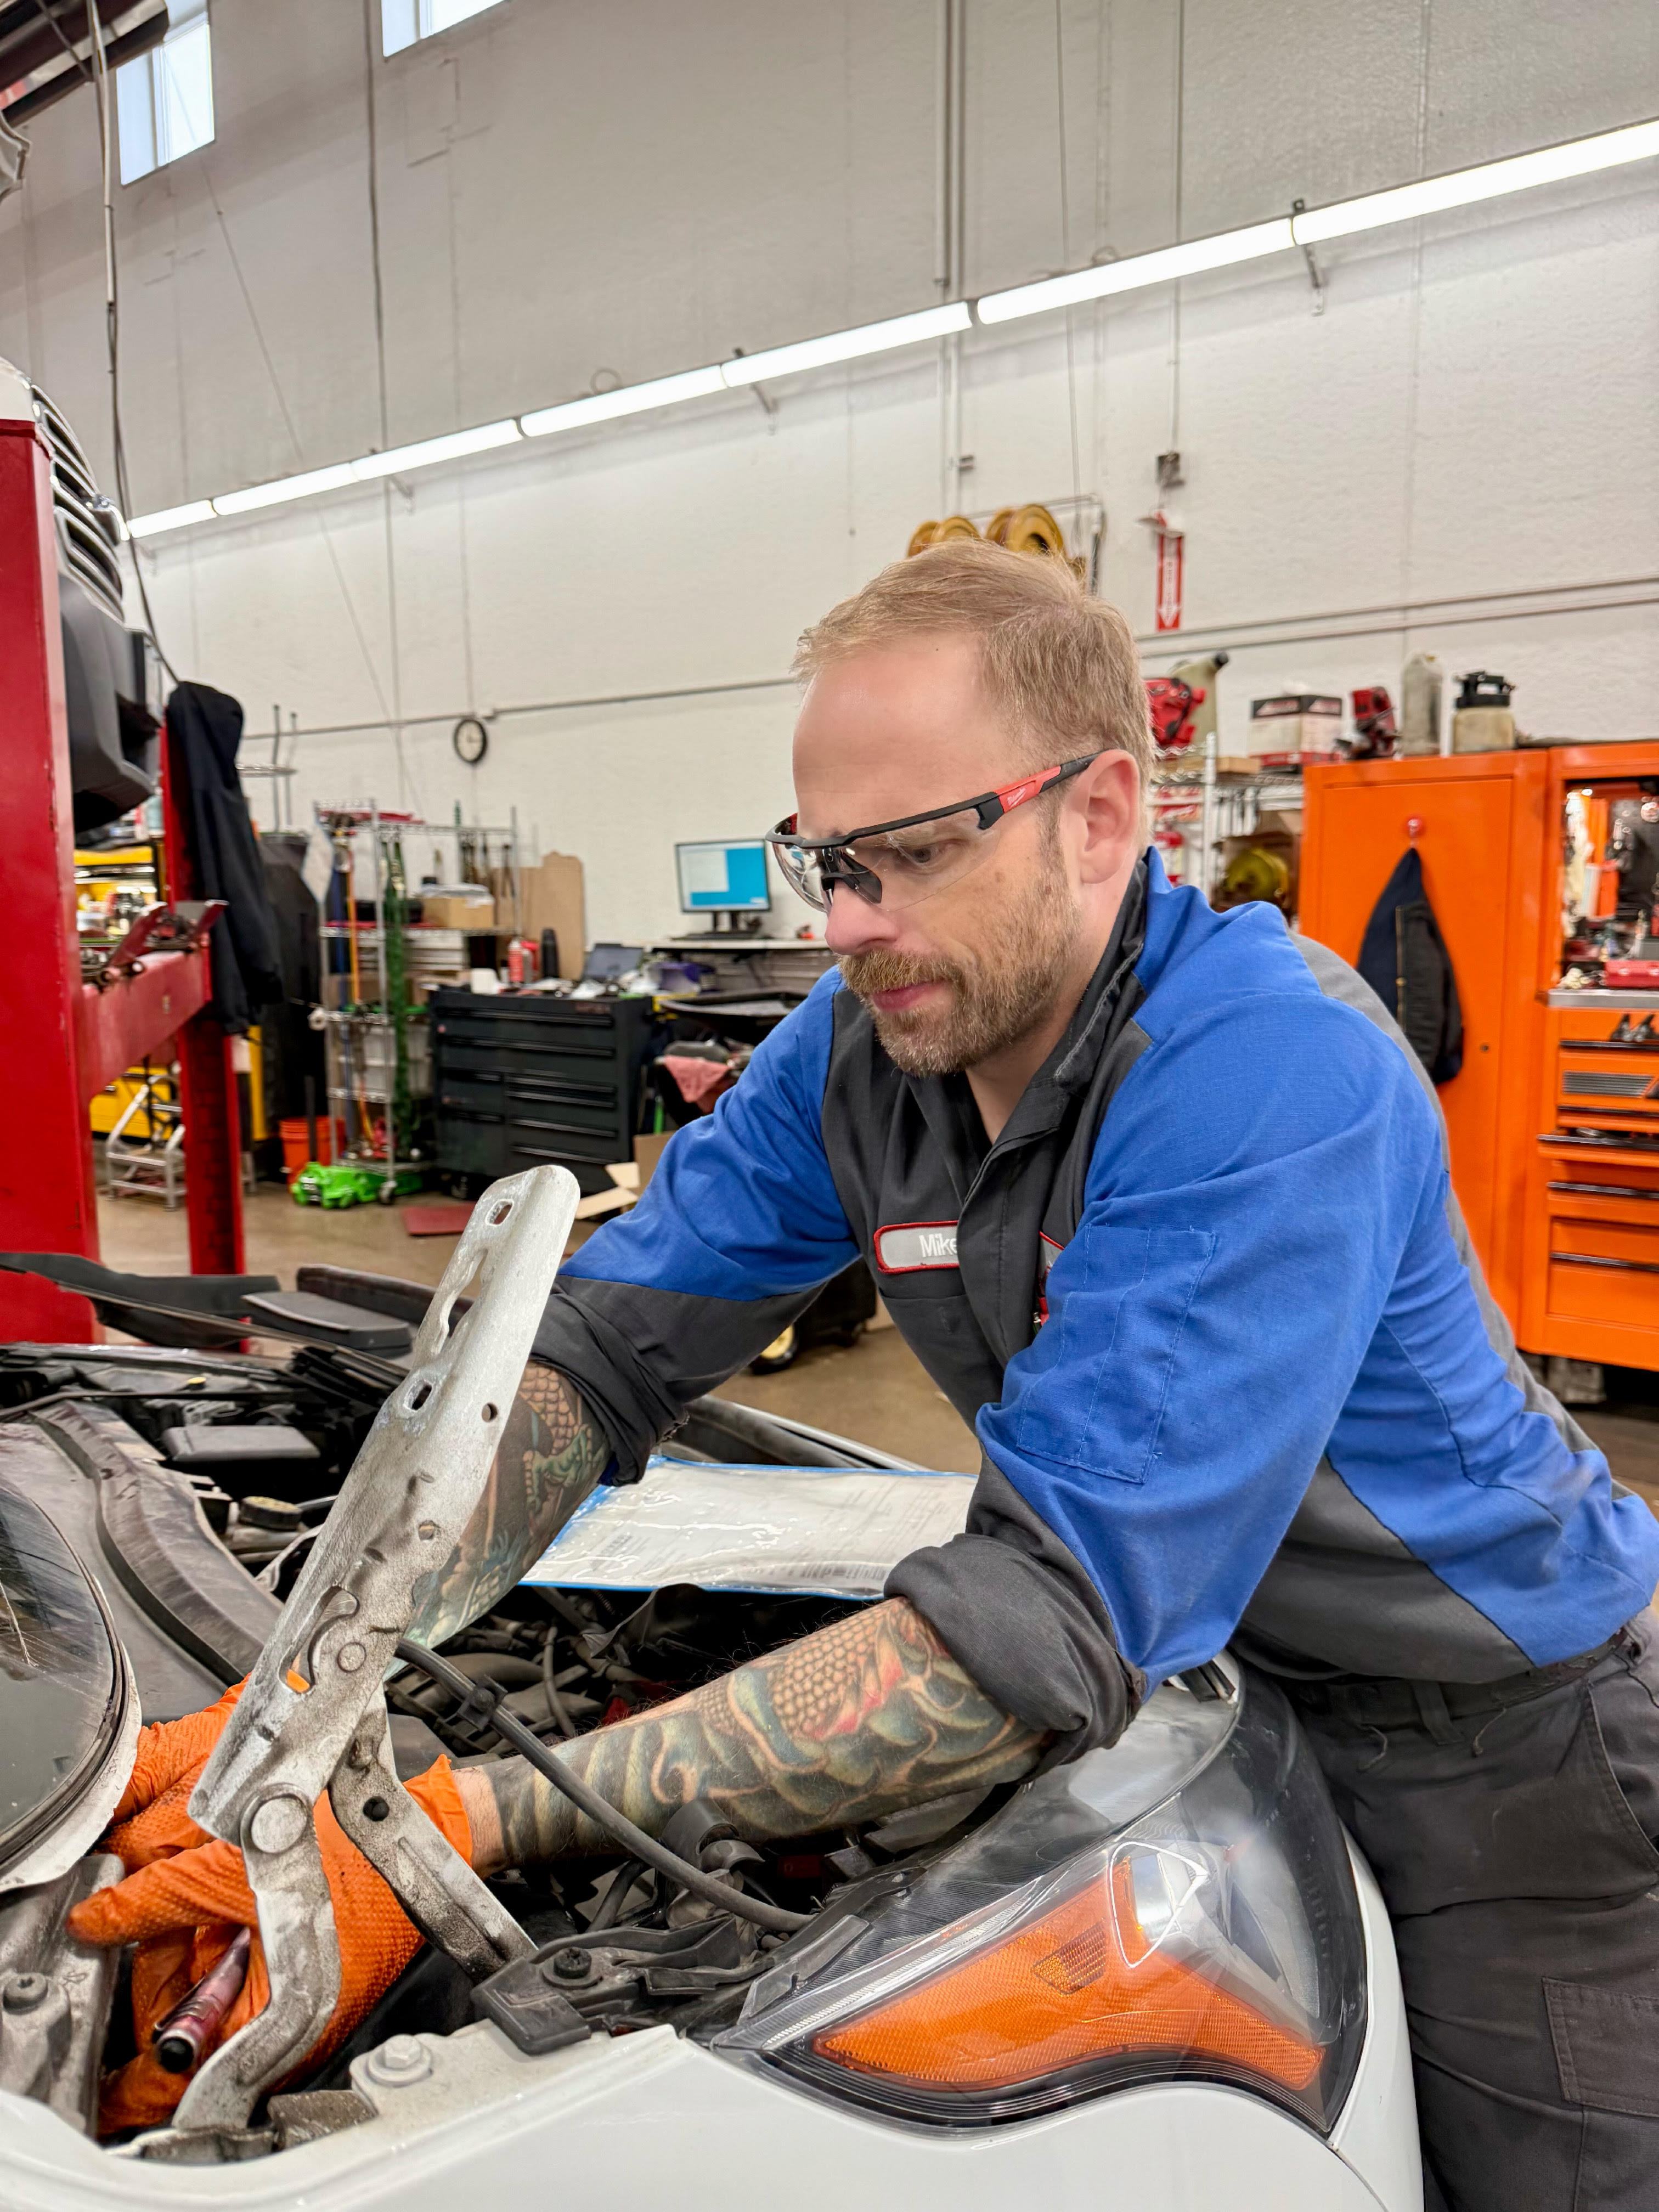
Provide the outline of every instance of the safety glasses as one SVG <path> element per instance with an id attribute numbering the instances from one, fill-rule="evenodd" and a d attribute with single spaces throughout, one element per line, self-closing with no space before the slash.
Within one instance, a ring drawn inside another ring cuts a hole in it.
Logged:
<path id="1" fill-rule="evenodd" d="M 787 880 L 808 904 L 825 911 L 836 889 L 848 889 L 869 902 L 893 908 L 912 905 L 952 885 L 971 872 L 990 850 L 987 835 L 1006 814 L 1072 778 L 1101 756 L 1097 751 L 1026 775 L 998 788 L 949 806 L 860 829 L 834 840 L 805 841 L 797 835 L 797 816 L 791 815 L 766 836 Z"/>

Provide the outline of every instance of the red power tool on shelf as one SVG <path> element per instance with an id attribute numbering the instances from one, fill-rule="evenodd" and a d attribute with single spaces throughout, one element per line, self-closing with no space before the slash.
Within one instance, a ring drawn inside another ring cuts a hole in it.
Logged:
<path id="1" fill-rule="evenodd" d="M 1181 663 L 1168 675 L 1145 678 L 1155 746 L 1159 755 L 1166 758 L 1183 755 L 1196 747 L 1201 753 L 1208 736 L 1216 729 L 1216 678 L 1231 656 L 1223 650 Z"/>
<path id="2" fill-rule="evenodd" d="M 1176 677 L 1152 677 L 1145 679 L 1150 709 L 1154 744 L 1160 755 L 1183 754 L 1190 746 L 1194 734 L 1191 709 L 1204 700 L 1205 693 Z"/>
<path id="3" fill-rule="evenodd" d="M 1350 759 L 1386 758 L 1394 755 L 1398 731 L 1389 692 L 1382 686 L 1355 688 L 1352 693 L 1353 734 L 1341 749 Z"/>

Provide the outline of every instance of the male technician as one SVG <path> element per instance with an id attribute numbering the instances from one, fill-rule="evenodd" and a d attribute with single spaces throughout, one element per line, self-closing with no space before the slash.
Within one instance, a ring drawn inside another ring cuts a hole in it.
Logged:
<path id="1" fill-rule="evenodd" d="M 984 1447 L 968 1534 L 900 1563 L 883 1605 L 568 1749 L 591 1783 L 647 1827 L 700 1796 L 757 1837 L 805 1834 L 1113 1743 L 1154 1682 L 1232 1648 L 1285 1683 L 1395 1919 L 1431 2182 L 1459 2212 L 1659 2205 L 1659 1664 L 1647 1602 L 1659 1575 L 1659 1526 L 1523 1367 L 1484 1285 L 1450 1196 L 1434 1099 L 1396 1030 L 1353 973 L 1258 905 L 1217 915 L 1144 851 L 1147 709 L 1127 627 L 1057 562 L 953 544 L 888 569 L 805 636 L 793 816 L 775 835 L 781 866 L 823 915 L 840 969 L 776 1031 L 713 1116 L 678 1134 L 642 1203 L 568 1264 L 547 1315 L 491 1500 L 427 1608 L 434 1642 L 489 1606 L 605 1470 L 629 1480 L 693 1397 L 739 1369 L 855 1255 L 871 1262 L 896 1324 Z M 106 1942 L 229 1917 L 237 1856 L 189 1825 L 181 1796 L 220 1723 L 197 1716 L 147 1743 L 116 1845 L 141 1872 L 81 1913 Z M 561 1796 L 512 1761 L 424 1778 L 422 1801 L 484 1871 L 592 1844 Z M 415 1948 L 400 1915 L 340 1912 L 349 1994 L 328 2040 L 337 2043 Z M 337 1895 L 378 1881 L 323 1820 Z M 177 2094 L 150 2075 L 125 2083 L 133 2112 Z"/>

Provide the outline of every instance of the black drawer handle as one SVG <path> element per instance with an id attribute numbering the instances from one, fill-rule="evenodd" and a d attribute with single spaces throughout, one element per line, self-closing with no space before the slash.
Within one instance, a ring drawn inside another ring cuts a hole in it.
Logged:
<path id="1" fill-rule="evenodd" d="M 1659 1188 L 1638 1187 L 1613 1186 L 1586 1182 L 1551 1181 L 1547 1187 L 1551 1191 L 1659 1203 Z"/>
<path id="2" fill-rule="evenodd" d="M 485 1036 L 473 1036 L 465 1041 L 476 1048 L 602 1060 L 614 1060 L 616 1050 L 610 1045 L 589 1043 L 562 1039 L 545 1042 L 511 1033 Z"/>
<path id="3" fill-rule="evenodd" d="M 538 1086 L 529 1081 L 520 1080 L 511 1083 L 507 1094 L 510 1101 L 541 1104 L 587 1104 L 614 1108 L 618 1099 L 617 1085 L 544 1084 Z"/>
<path id="4" fill-rule="evenodd" d="M 528 1053 L 610 1060 L 617 1056 L 617 1047 L 611 1043 L 596 1043 L 557 1037 L 549 1042 L 514 1031 L 470 1028 L 463 1030 L 442 1022 L 437 1025 L 439 1036 L 450 1039 L 453 1048 L 495 1052 L 511 1049 Z"/>
<path id="5" fill-rule="evenodd" d="M 580 1138 L 592 1144 L 605 1140 L 609 1133 L 577 1124 L 568 1124 L 556 1121 L 514 1116 L 511 1120 L 509 1126 L 514 1128 L 533 1129 Z"/>
<path id="6" fill-rule="evenodd" d="M 1563 1252 L 1553 1252 L 1549 1255 L 1553 1262 L 1577 1265 L 1623 1272 L 1639 1272 L 1659 1274 L 1659 1262 L 1643 1262 L 1600 1255 L 1592 1255 Z"/>

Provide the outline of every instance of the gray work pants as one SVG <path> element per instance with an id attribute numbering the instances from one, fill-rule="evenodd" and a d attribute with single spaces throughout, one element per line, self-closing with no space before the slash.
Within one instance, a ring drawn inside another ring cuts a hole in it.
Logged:
<path id="1" fill-rule="evenodd" d="M 1428 2202 L 1453 2212 L 1659 2212 L 1659 1620 L 1644 1612 L 1597 1662 L 1483 1686 L 1376 1681 L 1314 1687 L 1287 1683 L 1344 1820 L 1375 1871 L 1393 1920 L 1413 2048 Z"/>

